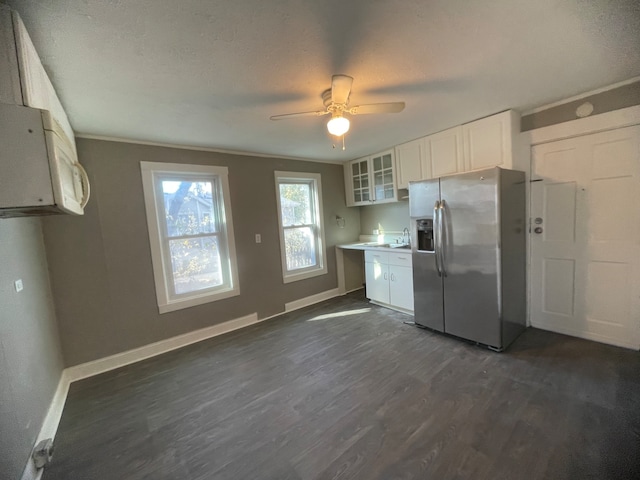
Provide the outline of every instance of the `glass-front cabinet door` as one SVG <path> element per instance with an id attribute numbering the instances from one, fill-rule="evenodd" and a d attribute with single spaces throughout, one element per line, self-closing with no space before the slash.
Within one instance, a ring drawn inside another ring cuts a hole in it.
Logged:
<path id="1" fill-rule="evenodd" d="M 344 169 L 347 206 L 363 206 L 381 202 L 392 202 L 397 200 L 397 192 L 394 181 L 395 172 L 393 150 L 389 150 L 379 154 L 354 160 L 346 164 Z"/>
<path id="2" fill-rule="evenodd" d="M 357 160 L 351 163 L 352 198 L 354 205 L 365 204 L 369 204 L 371 200 L 370 173 L 369 159 L 367 158 L 361 160 Z"/>
<path id="3" fill-rule="evenodd" d="M 373 183 L 374 189 L 374 196 L 373 200 L 377 202 L 384 201 L 394 201 L 396 198 L 396 191 L 394 179 L 394 170 L 393 151 L 388 151 L 371 157 Z"/>

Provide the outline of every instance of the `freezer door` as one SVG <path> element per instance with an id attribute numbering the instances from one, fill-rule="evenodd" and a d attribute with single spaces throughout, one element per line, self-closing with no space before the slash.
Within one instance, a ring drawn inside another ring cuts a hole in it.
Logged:
<path id="1" fill-rule="evenodd" d="M 415 182 L 409 182 L 409 214 L 412 219 L 427 218 L 433 218 L 433 208 L 434 204 L 439 198 L 439 179 L 434 179 Z"/>
<path id="2" fill-rule="evenodd" d="M 495 168 L 486 170 L 441 178 L 441 199 L 444 221 L 443 250 L 445 331 L 450 334 L 501 349 L 501 323 L 499 277 L 499 251 L 498 184 L 500 170 Z"/>
<path id="3" fill-rule="evenodd" d="M 414 320 L 416 324 L 442 332 L 444 332 L 443 299 L 443 284 L 442 279 L 437 272 L 434 253 L 414 253 L 412 258 L 413 266 L 414 310 Z"/>
<path id="4" fill-rule="evenodd" d="M 443 280 L 437 269 L 435 252 L 418 251 L 419 244 L 417 231 L 418 223 L 427 220 L 434 221 L 434 208 L 440 198 L 439 179 L 410 183 L 409 196 L 411 223 L 411 235 L 413 274 L 414 302 L 414 323 L 439 331 L 444 331 L 443 301 Z"/>

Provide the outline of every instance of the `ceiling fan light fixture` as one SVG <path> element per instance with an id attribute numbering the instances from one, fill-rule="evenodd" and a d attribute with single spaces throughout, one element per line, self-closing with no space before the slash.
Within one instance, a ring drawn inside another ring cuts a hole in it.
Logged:
<path id="1" fill-rule="evenodd" d="M 339 137 L 343 135 L 349 131 L 350 123 L 348 119 L 340 115 L 336 115 L 331 118 L 327 123 L 327 128 L 330 134 Z"/>

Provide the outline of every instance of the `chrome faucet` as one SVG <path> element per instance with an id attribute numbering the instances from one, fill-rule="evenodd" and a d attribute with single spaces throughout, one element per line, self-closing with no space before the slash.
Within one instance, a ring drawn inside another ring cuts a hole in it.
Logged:
<path id="1" fill-rule="evenodd" d="M 407 245 L 410 243 L 410 233 L 408 228 L 406 226 L 403 230 L 403 243 Z"/>

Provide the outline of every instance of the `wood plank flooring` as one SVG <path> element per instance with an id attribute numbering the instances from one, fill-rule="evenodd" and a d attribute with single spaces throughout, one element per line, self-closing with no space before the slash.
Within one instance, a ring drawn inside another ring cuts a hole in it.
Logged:
<path id="1" fill-rule="evenodd" d="M 72 384 L 56 440 L 54 460 L 44 473 L 44 480 L 139 480 L 270 479 L 277 480 L 346 479 L 510 479 L 640 479 L 640 358 L 639 353 L 529 328 L 505 353 L 497 353 L 402 323 L 411 317 L 369 304 L 356 292 L 235 332 Z"/>

